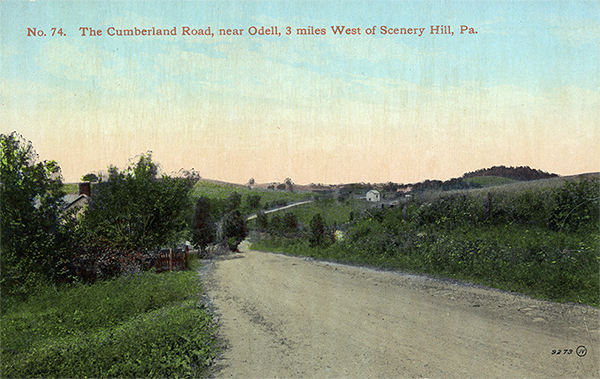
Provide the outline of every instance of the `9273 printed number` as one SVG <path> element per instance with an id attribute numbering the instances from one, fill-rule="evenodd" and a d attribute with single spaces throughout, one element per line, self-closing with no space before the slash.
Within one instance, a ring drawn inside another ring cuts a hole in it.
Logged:
<path id="1" fill-rule="evenodd" d="M 586 356 L 587 352 L 587 348 L 585 346 L 581 345 L 574 350 L 572 349 L 554 349 L 551 351 L 551 355 L 569 355 L 574 353 L 572 352 L 575 352 L 577 356 L 582 357 Z"/>
<path id="2" fill-rule="evenodd" d="M 575 351 L 572 349 L 554 349 L 551 351 L 551 355 L 568 355 L 573 353 Z"/>

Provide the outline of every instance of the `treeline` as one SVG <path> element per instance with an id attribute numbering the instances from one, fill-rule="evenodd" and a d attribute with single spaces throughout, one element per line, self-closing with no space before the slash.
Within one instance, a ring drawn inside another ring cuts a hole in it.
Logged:
<path id="1" fill-rule="evenodd" d="M 558 177 L 558 175 L 553 173 L 548 173 L 544 171 L 530 168 L 529 166 L 507 167 L 502 165 L 500 166 L 495 166 L 466 173 L 461 177 L 464 179 L 486 176 L 495 176 L 508 178 L 521 181 L 545 179 L 554 177 Z"/>
<path id="2" fill-rule="evenodd" d="M 461 178 L 453 178 L 446 181 L 436 180 L 426 180 L 418 183 L 406 184 L 391 182 L 374 184 L 368 183 L 353 183 L 344 185 L 342 188 L 354 192 L 367 191 L 373 189 L 379 189 L 391 193 L 400 190 L 410 190 L 418 192 L 428 190 L 439 190 L 443 191 L 469 189 L 482 187 L 480 184 L 465 180 L 472 178 L 489 176 L 502 177 L 519 181 L 526 181 L 544 179 L 558 177 L 558 175 L 553 173 L 548 173 L 541 170 L 533 169 L 528 166 L 509 167 L 503 166 L 492 166 L 494 167 L 481 169 L 463 174 Z"/>
<path id="3" fill-rule="evenodd" d="M 406 191 L 411 190 L 416 192 L 428 190 L 440 190 L 444 191 L 465 189 L 480 188 L 481 184 L 466 181 L 462 178 L 454 178 L 446 181 L 436 180 L 425 180 L 425 181 L 413 184 L 406 184 L 390 182 L 380 184 L 358 183 L 349 184 L 340 190 L 340 192 L 347 191 L 358 193 L 363 193 L 366 191 L 373 189 L 378 189 L 390 193 L 394 193 L 398 191 Z"/>
<path id="4" fill-rule="evenodd" d="M 444 191 L 480 188 L 481 186 L 480 184 L 466 181 L 462 178 L 454 178 L 446 181 L 434 180 L 426 180 L 422 182 L 412 185 L 412 190 L 416 192 L 428 190 L 439 190 Z"/>

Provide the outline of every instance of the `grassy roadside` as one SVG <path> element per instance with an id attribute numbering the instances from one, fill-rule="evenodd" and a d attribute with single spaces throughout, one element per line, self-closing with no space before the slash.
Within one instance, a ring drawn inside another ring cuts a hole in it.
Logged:
<path id="1" fill-rule="evenodd" d="M 280 237 L 264 238 L 251 244 L 251 249 L 303 256 L 351 264 L 388 269 L 455 279 L 481 284 L 491 287 L 525 294 L 540 299 L 600 306 L 599 295 L 600 291 L 599 258 L 600 240 L 598 236 L 581 239 L 525 230 L 518 231 L 512 229 L 448 233 L 424 232 L 406 236 L 405 245 L 401 246 L 388 235 L 383 234 L 373 236 L 370 241 L 357 246 L 347 242 L 335 243 L 328 246 L 310 247 L 307 241 Z M 546 241 L 534 247 L 531 240 Z M 536 235 L 532 239 L 528 234 Z"/>
<path id="2" fill-rule="evenodd" d="M 338 242 L 328 246 L 310 247 L 307 241 L 278 237 L 266 238 L 253 242 L 250 249 L 297 255 L 352 264 L 430 275 L 467 281 L 505 290 L 522 293 L 537 298 L 561 302 L 569 302 L 599 306 L 600 282 L 599 261 L 600 237 L 581 238 L 550 233 L 537 230 L 508 227 L 502 228 L 451 232 L 435 230 L 404 235 L 404 241 L 400 242 L 385 232 L 371 236 L 369 240 L 356 244 L 349 242 Z"/>
<path id="3" fill-rule="evenodd" d="M 282 233 L 270 221 L 264 230 L 257 234 L 251 249 L 271 251 L 370 266 L 463 280 L 521 293 L 538 298 L 561 302 L 569 302 L 600 306 L 600 258 L 599 207 L 600 183 L 597 178 L 584 178 L 573 182 L 564 182 L 559 186 L 537 183 L 505 192 L 504 188 L 513 184 L 505 184 L 486 201 L 485 193 L 470 191 L 421 195 L 416 201 L 391 209 L 372 209 L 362 217 L 341 225 L 327 224 L 320 246 L 311 246 L 309 241 L 314 230 L 302 224 L 295 230 Z M 333 231 L 338 228 L 343 231 L 342 238 L 333 239 Z M 320 207 L 324 220 L 331 208 Z"/>
<path id="4" fill-rule="evenodd" d="M 90 285 L 76 285 L 60 289 L 47 288 L 23 302 L 2 310 L 1 329 L 1 376 L 15 378 L 21 377 L 68 378 L 93 377 L 201 377 L 208 374 L 208 367 L 217 354 L 216 327 L 209 313 L 200 301 L 202 290 L 197 273 L 193 270 L 160 274 L 148 272 L 126 276 Z"/>

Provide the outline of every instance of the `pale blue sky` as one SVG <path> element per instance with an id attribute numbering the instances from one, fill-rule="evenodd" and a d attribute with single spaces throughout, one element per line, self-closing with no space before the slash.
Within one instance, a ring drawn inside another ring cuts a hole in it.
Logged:
<path id="1" fill-rule="evenodd" d="M 195 168 L 203 177 L 242 182 L 253 176 L 259 182 L 280 181 L 289 176 L 299 183 L 319 182 L 382 181 L 406 182 L 455 177 L 465 172 L 494 165 L 525 165 L 565 175 L 600 170 L 600 64 L 600 1 L 531 1 L 411 2 L 399 1 L 267 1 L 263 2 L 221 1 L 135 1 L 36 1 L 0 2 L 1 80 L 0 132 L 18 131 L 33 142 L 42 158 L 59 160 L 66 180 L 75 181 L 87 172 L 100 170 L 111 164 L 124 165 L 129 158 L 150 149 L 166 171 Z M 112 37 L 105 35 L 109 28 L 177 28 L 177 37 Z M 206 29 L 243 28 L 242 37 L 181 36 L 182 26 Z M 381 36 L 381 26 L 425 29 L 424 35 Z M 249 36 L 249 26 L 277 26 L 282 36 Z M 62 28 L 66 36 L 27 37 L 27 27 L 51 32 L 51 27 Z M 335 36 L 330 28 L 336 25 L 361 28 L 361 36 Z M 326 28 L 326 36 L 297 36 L 296 28 Z M 431 25 L 449 25 L 454 35 L 429 35 Z M 104 30 L 102 37 L 81 37 L 80 26 Z M 478 34 L 459 34 L 460 25 L 472 27 Z M 365 35 L 365 29 L 376 26 L 376 35 Z M 292 36 L 285 36 L 285 26 L 291 26 Z"/>

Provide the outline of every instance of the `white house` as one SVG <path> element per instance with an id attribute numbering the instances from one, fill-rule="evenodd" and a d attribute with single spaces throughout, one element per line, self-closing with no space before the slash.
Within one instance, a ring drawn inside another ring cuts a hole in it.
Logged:
<path id="1" fill-rule="evenodd" d="M 379 191 L 377 190 L 371 190 L 367 192 L 366 196 L 366 200 L 370 202 L 377 202 L 381 201 L 381 195 Z"/>

